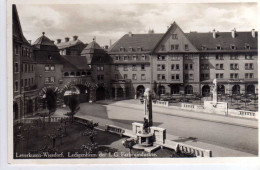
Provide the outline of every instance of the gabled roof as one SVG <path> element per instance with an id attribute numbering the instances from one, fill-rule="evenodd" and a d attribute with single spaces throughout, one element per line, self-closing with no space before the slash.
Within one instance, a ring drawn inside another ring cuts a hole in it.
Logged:
<path id="1" fill-rule="evenodd" d="M 55 45 L 59 48 L 57 49 L 62 49 L 70 47 L 75 46 L 79 44 L 84 44 L 81 40 L 77 39 L 78 40 L 73 40 L 66 42 L 55 43 L 57 44 Z"/>
<path id="2" fill-rule="evenodd" d="M 164 35 L 163 33 L 163 36 L 161 38 L 154 47 L 152 51 L 152 52 L 156 52 L 155 51 L 157 48 L 168 34 L 173 30 L 177 28 L 181 29 L 180 30 L 183 34 L 188 40 L 189 42 L 189 39 L 185 34 L 182 29 L 178 26 L 178 24 L 174 21 L 172 25 L 171 23 L 171 25 L 168 29 Z M 195 49 L 195 50 L 199 50 L 195 47 L 194 45 Z M 191 43 L 193 46 L 192 42 Z"/>
<path id="3" fill-rule="evenodd" d="M 87 63 L 87 61 L 86 57 L 82 56 L 74 56 L 68 55 L 70 56 L 66 55 L 62 55 L 64 56 L 60 56 L 66 61 L 64 62 L 67 62 L 77 69 L 81 70 L 88 69 L 89 67 Z"/>
<path id="4" fill-rule="evenodd" d="M 234 39 L 231 35 L 231 32 L 216 32 L 216 38 L 213 38 L 213 34 L 212 32 L 204 33 L 199 33 L 193 32 L 191 33 L 185 33 L 185 34 L 189 39 L 193 45 L 195 45 L 197 49 L 201 50 L 201 47 L 204 46 L 208 49 L 206 50 L 216 50 L 217 45 L 220 45 L 223 50 L 230 50 L 230 46 L 233 45 L 235 45 L 236 49 L 245 49 L 245 44 L 249 44 L 251 49 L 257 49 L 258 43 L 257 44 L 258 39 L 257 32 L 256 33 L 256 37 L 254 38 L 252 37 L 251 32 L 236 32 L 236 35 Z"/>
<path id="5" fill-rule="evenodd" d="M 81 55 L 93 53 L 103 53 L 105 52 L 103 48 L 102 49 L 98 43 L 95 43 L 97 42 L 93 40 L 93 41 L 86 46 L 81 53 Z"/>
<path id="6" fill-rule="evenodd" d="M 108 51 L 109 52 L 119 52 L 121 47 L 125 48 L 128 52 L 128 50 L 131 46 L 131 48 L 136 51 L 137 48 L 142 48 L 142 51 L 146 51 L 150 52 L 161 38 L 164 34 L 157 34 L 153 33 L 151 34 L 132 34 L 132 36 L 129 36 L 129 34 L 126 34 L 109 48 Z"/>

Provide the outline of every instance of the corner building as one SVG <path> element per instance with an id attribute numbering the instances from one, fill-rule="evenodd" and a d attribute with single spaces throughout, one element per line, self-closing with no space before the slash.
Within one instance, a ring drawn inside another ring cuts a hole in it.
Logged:
<path id="1" fill-rule="evenodd" d="M 132 89 L 131 97 L 138 97 L 143 94 L 144 88 L 148 87 L 152 89 L 157 86 L 157 93 L 174 97 L 178 97 L 184 94 L 188 96 L 197 95 L 201 95 L 208 98 L 213 87 L 213 80 L 216 78 L 218 82 L 218 93 L 227 94 L 238 94 L 242 93 L 253 94 L 258 94 L 258 85 L 258 34 L 254 29 L 249 32 L 237 32 L 235 29 L 230 32 L 218 32 L 214 30 L 207 33 L 200 33 L 196 32 L 184 33 L 175 21 L 168 29 L 165 34 L 156 34 L 151 31 L 147 34 L 134 34 L 130 33 L 125 35 L 109 48 L 109 53 L 113 61 L 111 77 L 128 80 L 131 84 Z"/>

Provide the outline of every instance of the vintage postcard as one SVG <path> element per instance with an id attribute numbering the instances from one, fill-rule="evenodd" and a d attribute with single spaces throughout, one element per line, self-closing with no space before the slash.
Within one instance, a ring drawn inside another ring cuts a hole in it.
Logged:
<path id="1" fill-rule="evenodd" d="M 117 2 L 67 1 L 7 1 L 7 29 L 8 91 L 8 156 L 10 164 L 35 163 L 39 164 L 50 163 L 110 164 L 135 163 L 185 163 L 226 162 L 257 161 L 259 156 L 258 125 L 258 33 L 257 2 L 206 3 L 154 2 L 145 1 L 141 2 L 130 1 L 122 3 Z"/>

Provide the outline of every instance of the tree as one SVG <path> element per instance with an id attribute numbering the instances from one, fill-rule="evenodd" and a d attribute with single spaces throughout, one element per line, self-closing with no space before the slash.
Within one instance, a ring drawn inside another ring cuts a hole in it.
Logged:
<path id="1" fill-rule="evenodd" d="M 68 117 L 69 115 L 71 119 L 71 122 L 73 122 L 74 116 L 79 110 L 80 109 L 79 104 L 79 100 L 77 95 L 75 94 L 73 94 L 69 96 L 68 99 L 68 105 L 70 109 L 70 112 L 67 113 Z"/>
<path id="2" fill-rule="evenodd" d="M 48 113 L 49 121 L 50 123 L 50 116 L 55 112 L 57 107 L 56 102 L 56 96 L 55 94 L 52 90 L 48 90 L 46 93 L 46 98 L 47 108 L 49 111 Z"/>

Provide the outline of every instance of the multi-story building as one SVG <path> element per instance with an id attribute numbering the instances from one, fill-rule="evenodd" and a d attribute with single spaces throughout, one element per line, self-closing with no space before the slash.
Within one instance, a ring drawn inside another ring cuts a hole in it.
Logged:
<path id="1" fill-rule="evenodd" d="M 258 63 L 257 46 L 258 34 L 254 29 L 250 32 L 237 32 L 235 29 L 230 32 L 218 32 L 200 33 L 194 32 L 184 33 L 178 25 L 174 22 L 168 29 L 166 33 L 162 34 L 155 34 L 151 32 L 147 34 L 126 34 L 111 47 L 108 52 L 111 56 L 116 71 L 111 76 L 122 78 L 127 78 L 129 73 L 134 74 L 130 71 L 126 70 L 124 65 L 131 65 L 136 57 L 132 57 L 136 47 L 146 47 L 143 53 L 149 57 L 146 63 L 147 71 L 137 73 L 138 77 L 143 74 L 148 81 L 137 80 L 132 82 L 130 86 L 133 88 L 132 95 L 142 93 L 144 88 L 140 91 L 137 87 L 142 86 L 152 88 L 157 87 L 156 93 L 176 96 L 184 94 L 191 95 L 195 95 L 209 96 L 213 86 L 213 80 L 217 79 L 219 93 L 233 94 L 242 93 L 258 93 L 257 83 L 258 85 Z M 131 60 L 123 60 L 129 56 Z"/>
<path id="2" fill-rule="evenodd" d="M 51 98 L 58 105 L 63 105 L 65 96 L 71 94 L 71 88 L 76 89 L 81 102 L 93 102 L 97 100 L 108 99 L 115 99 L 138 98 L 143 95 L 145 88 L 150 88 L 155 93 L 160 95 L 164 94 L 179 97 L 183 95 L 189 96 L 196 95 L 209 96 L 213 86 L 213 80 L 217 79 L 219 93 L 233 94 L 244 93 L 258 93 L 258 56 L 257 46 L 258 34 L 254 29 L 250 32 L 238 32 L 234 30 L 230 32 L 219 32 L 215 31 L 206 33 L 198 33 L 196 32 L 184 33 L 180 27 L 174 22 L 168 29 L 166 33 L 157 34 L 150 30 L 147 34 L 134 34 L 130 32 L 122 37 L 108 49 L 101 48 L 94 38 L 89 44 L 85 44 L 75 36 L 69 42 L 69 38 L 65 38 L 65 43 L 58 39 L 57 43 L 49 39 L 44 33 L 31 45 L 23 35 L 17 11 L 15 5 L 13 7 L 13 77 L 14 119 L 18 119 L 25 116 L 29 116 L 46 108 L 46 98 Z"/>

